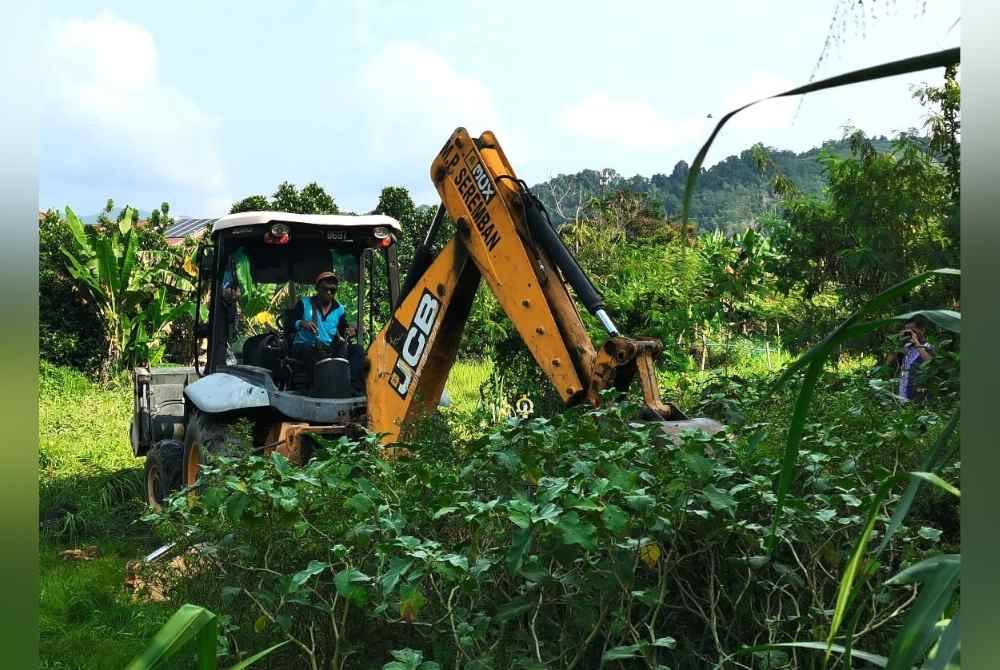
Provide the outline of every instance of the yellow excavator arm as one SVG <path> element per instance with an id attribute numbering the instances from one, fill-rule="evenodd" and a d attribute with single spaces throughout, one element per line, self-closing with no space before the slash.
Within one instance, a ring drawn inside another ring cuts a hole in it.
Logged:
<path id="1" fill-rule="evenodd" d="M 669 433 L 693 427 L 713 432 L 722 427 L 709 419 L 688 420 L 674 407 L 660 400 L 653 363 L 663 345 L 656 339 L 622 337 L 607 313 L 602 299 L 551 226 L 540 204 L 515 174 L 492 131 L 473 139 L 464 128 L 457 128 L 433 162 L 430 173 L 442 203 L 415 258 L 389 324 L 374 338 L 366 360 L 369 428 L 385 435 L 384 443 L 397 442 L 419 414 L 434 410 L 456 357 L 460 339 L 481 279 L 487 283 L 537 362 L 567 405 L 585 401 L 598 405 L 603 389 L 625 389 L 638 372 L 648 418 L 661 420 Z M 567 284 L 610 334 L 600 350 L 594 347 L 567 288 Z M 457 233 L 433 259 L 429 251 L 445 212 L 456 222 Z"/>

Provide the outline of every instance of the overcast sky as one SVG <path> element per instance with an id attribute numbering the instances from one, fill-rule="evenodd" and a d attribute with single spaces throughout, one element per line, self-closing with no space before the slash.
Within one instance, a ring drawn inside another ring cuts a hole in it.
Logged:
<path id="1" fill-rule="evenodd" d="M 163 2 L 48 0 L 45 27 L 46 72 L 40 180 L 40 207 L 71 207 L 81 215 L 97 212 L 108 197 L 149 210 L 167 200 L 175 214 L 207 217 L 225 214 L 233 201 L 254 193 L 270 194 L 281 181 L 321 183 L 346 211 L 370 211 L 384 185 L 405 185 L 419 204 L 435 202 L 428 167 L 454 127 L 494 131 L 519 175 L 531 184 L 586 168 L 612 168 L 625 175 L 668 173 L 679 159 L 690 162 L 717 118 L 734 106 L 808 81 L 829 31 L 837 0 L 709 0 L 690 2 L 508 0 L 504 2 L 323 1 Z M 729 123 L 709 154 L 708 165 L 757 142 L 800 152 L 840 133 L 848 122 L 870 133 L 889 133 L 921 125 L 921 110 L 909 93 L 913 83 L 941 80 L 941 71 L 930 72 L 809 95 L 796 115 L 797 101 L 765 102 Z M 818 77 L 959 45 L 958 0 L 868 0 L 867 6 L 885 6 L 858 26 L 852 21 L 819 70 Z"/>

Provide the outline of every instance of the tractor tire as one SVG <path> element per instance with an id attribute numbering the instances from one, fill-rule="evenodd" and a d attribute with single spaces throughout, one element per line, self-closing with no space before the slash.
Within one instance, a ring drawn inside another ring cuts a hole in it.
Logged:
<path id="1" fill-rule="evenodd" d="M 156 511 L 161 510 L 164 502 L 171 493 L 178 491 L 182 488 L 184 445 L 176 440 L 161 440 L 152 446 L 146 455 L 144 471 L 146 498 L 147 504 Z"/>
<path id="2" fill-rule="evenodd" d="M 183 456 L 183 470 L 182 475 L 184 485 L 192 488 L 196 485 L 202 463 L 210 462 L 215 456 L 238 456 L 243 449 L 238 439 L 232 432 L 228 424 L 212 416 L 195 411 L 189 418 L 185 433 Z"/>

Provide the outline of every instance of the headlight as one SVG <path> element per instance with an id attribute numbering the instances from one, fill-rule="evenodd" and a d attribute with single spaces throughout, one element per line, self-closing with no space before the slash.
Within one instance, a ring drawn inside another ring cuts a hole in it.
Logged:
<path id="1" fill-rule="evenodd" d="M 375 227 L 373 232 L 375 239 L 381 240 L 387 238 L 390 234 L 388 228 L 381 226 Z"/>
<path id="2" fill-rule="evenodd" d="M 273 237 L 279 238 L 289 235 L 290 229 L 288 225 L 281 223 L 276 223 L 271 226 L 270 232 Z"/>

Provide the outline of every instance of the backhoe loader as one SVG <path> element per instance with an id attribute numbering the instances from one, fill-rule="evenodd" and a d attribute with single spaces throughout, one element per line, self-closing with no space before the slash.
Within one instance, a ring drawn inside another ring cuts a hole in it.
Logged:
<path id="1" fill-rule="evenodd" d="M 304 215 L 281 212 L 250 212 L 228 215 L 214 223 L 209 242 L 199 250 L 194 367 L 135 370 L 135 411 L 131 431 L 133 453 L 146 458 L 147 502 L 157 508 L 171 491 L 196 484 L 201 464 L 214 455 L 276 450 L 297 464 L 308 460 L 313 435 L 357 435 L 369 431 L 379 434 L 387 450 L 406 437 L 418 416 L 435 410 L 455 360 L 463 330 L 481 281 L 490 289 L 565 404 L 600 404 L 605 389 L 625 390 L 637 376 L 642 393 L 644 419 L 660 422 L 668 434 L 694 428 L 716 433 L 722 426 L 711 419 L 688 419 L 677 407 L 660 399 L 653 363 L 663 349 L 658 339 L 625 337 L 619 332 L 600 295 L 557 234 L 539 200 L 516 175 L 492 131 L 474 138 L 458 127 L 432 162 L 430 176 L 442 201 L 400 287 L 395 246 L 401 225 L 389 216 Z M 354 328 L 356 341 L 328 358 L 309 362 L 294 354 L 292 308 L 322 272 L 334 272 L 341 280 L 337 296 Z M 597 348 L 590 338 L 569 290 L 605 329 L 608 338 Z M 455 235 L 434 253 L 446 214 L 455 223 Z M 207 292 L 207 323 L 201 323 L 201 300 Z M 363 364 L 352 366 L 347 350 L 363 358 Z M 386 316 L 387 324 L 374 333 L 380 313 Z"/>

